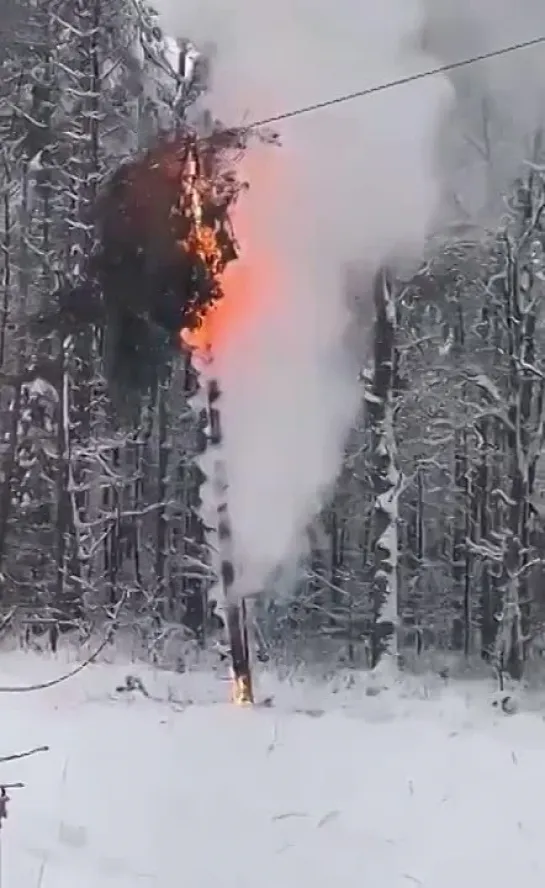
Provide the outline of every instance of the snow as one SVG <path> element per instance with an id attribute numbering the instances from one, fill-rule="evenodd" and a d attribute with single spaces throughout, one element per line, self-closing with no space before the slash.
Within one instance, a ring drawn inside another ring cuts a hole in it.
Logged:
<path id="1" fill-rule="evenodd" d="M 25 787 L 11 792 L 9 816 L 2 830 L 2 886 L 12 888 L 134 888 L 138 886 L 219 888 L 299 888 L 307 884 L 317 888 L 340 884 L 348 888 L 479 888 L 483 886 L 537 888 L 545 883 L 542 831 L 545 808 L 545 724 L 538 708 L 509 716 L 492 706 L 492 684 L 444 685 L 437 679 L 408 680 L 375 696 L 365 695 L 363 679 L 350 689 L 339 679 L 336 687 L 305 681 L 262 679 L 264 690 L 276 693 L 275 708 L 240 709 L 227 703 L 227 687 L 217 676 L 201 674 L 176 675 L 129 664 L 91 665 L 76 677 L 43 692 L 2 695 L 2 754 L 6 754 L 49 743 L 50 751 L 1 766 L 3 781 L 25 781 Z M 66 661 L 13 652 L 0 654 L 0 683 L 4 686 L 48 679 L 62 673 Z M 150 694 L 115 692 L 129 672 L 139 677 Z"/>

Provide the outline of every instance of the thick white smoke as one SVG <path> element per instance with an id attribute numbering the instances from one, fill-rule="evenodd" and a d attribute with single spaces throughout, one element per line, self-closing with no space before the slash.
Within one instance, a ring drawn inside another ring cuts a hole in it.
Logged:
<path id="1" fill-rule="evenodd" d="M 545 60 L 545 44 L 505 55 L 452 72 L 449 76 L 456 89 L 456 100 L 443 132 L 441 159 L 444 188 L 443 210 L 450 210 L 450 219 L 478 222 L 495 228 L 505 207 L 503 198 L 509 191 L 516 176 L 520 174 L 526 160 L 535 159 L 535 133 L 542 132 L 542 151 L 545 146 L 545 86 L 542 73 Z M 426 46 L 445 63 L 493 51 L 512 44 L 534 39 L 545 35 L 545 5 L 539 0 L 445 0 L 424 0 L 428 14 Z"/>
<path id="2" fill-rule="evenodd" d="M 436 77 L 280 123 L 281 149 L 257 149 L 247 158 L 251 189 L 242 202 L 239 232 L 248 262 L 262 271 L 254 280 L 253 311 L 217 358 L 223 392 L 223 416 L 237 557 L 245 575 L 241 591 L 258 591 L 272 568 L 297 554 L 305 528 L 337 474 L 346 437 L 362 399 L 356 361 L 346 345 L 351 317 L 344 294 L 345 264 L 359 261 L 369 273 L 393 255 L 418 256 L 437 205 L 438 185 L 435 173 L 436 136 L 452 95 L 446 78 Z M 236 0 L 161 0 L 159 8 L 169 33 L 215 44 L 211 107 L 227 123 L 240 124 L 422 70 L 435 61 L 421 51 L 421 4 L 415 0 Z"/>

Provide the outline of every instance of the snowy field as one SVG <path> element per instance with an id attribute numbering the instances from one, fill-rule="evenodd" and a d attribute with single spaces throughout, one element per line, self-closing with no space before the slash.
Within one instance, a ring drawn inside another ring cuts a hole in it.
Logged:
<path id="1" fill-rule="evenodd" d="M 275 708 L 239 709 L 225 702 L 229 689 L 213 675 L 177 675 L 120 664 L 90 666 L 71 680 L 39 693 L 2 693 L 2 755 L 48 744 L 51 751 L 1 766 L 3 781 L 25 781 L 25 788 L 12 791 L 9 814 L 2 831 L 2 888 L 297 888 L 341 885 L 345 888 L 484 888 L 544 888 L 545 872 L 542 837 L 545 820 L 545 722 L 538 708 L 508 717 L 491 706 L 491 689 L 479 684 L 444 686 L 439 679 L 404 685 L 370 698 L 361 688 L 320 687 L 307 681 L 281 684 L 263 679 L 262 691 L 275 693 Z M 62 672 L 66 662 L 17 652 L 0 654 L 0 684 L 6 686 L 51 678 Z M 140 677 L 152 697 L 115 691 L 129 672 Z"/>

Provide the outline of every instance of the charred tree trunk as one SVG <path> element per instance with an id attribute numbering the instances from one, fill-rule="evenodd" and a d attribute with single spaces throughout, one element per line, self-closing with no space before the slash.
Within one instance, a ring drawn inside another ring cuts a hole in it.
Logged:
<path id="1" fill-rule="evenodd" d="M 221 393 L 216 379 L 208 377 L 206 395 L 209 421 L 209 445 L 218 450 L 214 461 L 212 482 L 217 505 L 217 531 L 220 560 L 220 579 L 224 597 L 235 687 L 235 692 L 238 702 L 247 703 L 253 702 L 246 603 L 236 595 L 233 538 L 232 528 L 228 505 L 228 482 L 225 463 L 219 451 L 223 440 L 219 402 Z"/>
<path id="2" fill-rule="evenodd" d="M 203 481 L 203 475 L 195 460 L 195 455 L 204 454 L 207 446 L 206 434 L 202 426 L 207 422 L 206 411 L 195 421 L 195 416 L 188 417 L 185 435 L 187 446 L 179 457 L 177 468 L 177 504 L 180 511 L 176 537 L 173 543 L 183 566 L 176 579 L 176 595 L 184 615 L 183 622 L 195 635 L 199 644 L 205 648 L 209 623 L 208 587 L 206 572 L 199 564 L 205 561 L 206 540 L 202 518 L 199 513 L 200 497 L 200 488 Z M 186 401 L 190 402 L 198 387 L 198 381 L 189 355 L 185 355 L 182 385 Z"/>

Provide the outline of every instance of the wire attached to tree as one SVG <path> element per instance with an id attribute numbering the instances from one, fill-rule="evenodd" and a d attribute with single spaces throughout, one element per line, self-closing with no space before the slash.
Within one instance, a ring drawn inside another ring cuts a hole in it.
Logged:
<path id="1" fill-rule="evenodd" d="M 341 104 L 403 86 L 411 83 L 455 70 L 488 60 L 506 55 L 540 45 L 545 43 L 545 35 L 514 44 L 492 51 L 435 67 L 426 70 L 335 97 L 255 121 L 242 129 L 252 129 L 269 125 Z"/>

